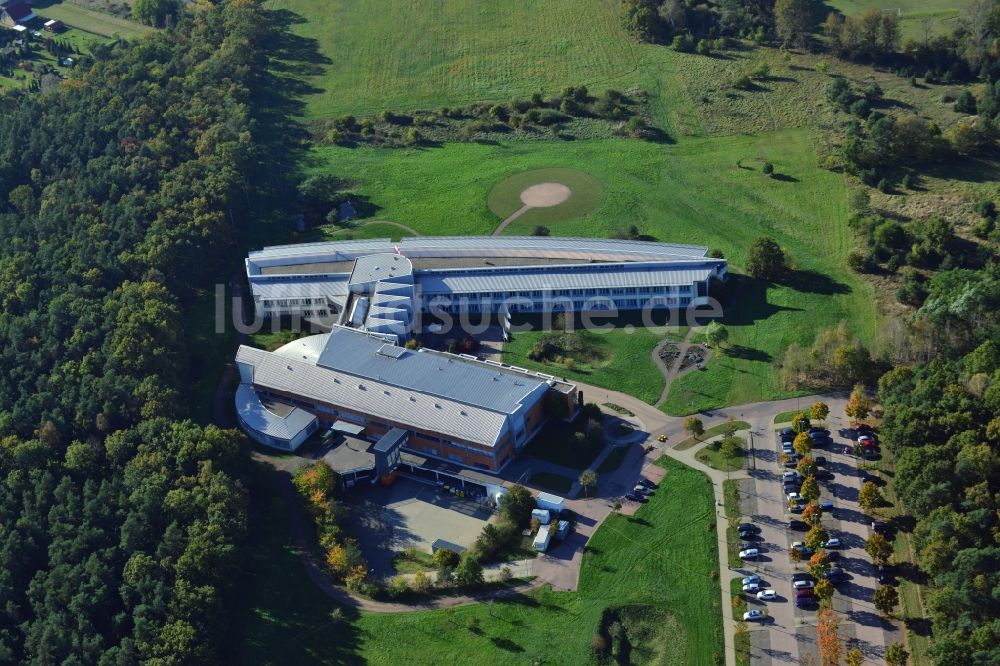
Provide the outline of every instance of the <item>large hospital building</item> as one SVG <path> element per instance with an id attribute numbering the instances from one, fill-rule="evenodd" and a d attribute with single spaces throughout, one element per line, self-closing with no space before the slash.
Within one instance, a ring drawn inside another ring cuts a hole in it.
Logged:
<path id="1" fill-rule="evenodd" d="M 577 387 L 544 374 L 460 355 L 401 347 L 420 318 L 444 314 L 473 313 L 495 314 L 595 310 L 683 309 L 708 303 L 711 282 L 725 278 L 726 261 L 708 257 L 705 247 L 634 241 L 539 237 L 417 237 L 394 243 L 387 239 L 317 243 L 272 247 L 251 253 L 245 263 L 256 314 L 265 318 L 293 315 L 328 323 L 332 332 L 300 339 L 272 352 L 241 346 L 237 358 L 241 381 L 236 400 L 241 424 L 256 441 L 279 448 L 294 449 L 319 428 L 329 424 L 350 424 L 370 438 L 405 433 L 404 449 L 460 465 L 496 472 L 537 433 L 549 413 L 573 413 Z"/>

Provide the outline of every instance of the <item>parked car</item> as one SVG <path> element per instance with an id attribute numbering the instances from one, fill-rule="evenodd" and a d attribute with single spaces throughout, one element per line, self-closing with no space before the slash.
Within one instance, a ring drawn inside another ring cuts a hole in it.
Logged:
<path id="1" fill-rule="evenodd" d="M 874 430 L 871 426 L 867 424 L 861 423 L 856 426 L 855 430 L 859 433 L 870 435 L 874 435 Z"/>
<path id="2" fill-rule="evenodd" d="M 805 505 L 802 501 L 798 503 L 793 504 L 789 507 L 789 511 L 794 514 L 799 514 L 803 512 Z"/>
<path id="3" fill-rule="evenodd" d="M 808 528 L 808 524 L 801 520 L 797 519 L 791 519 L 789 522 L 789 528 L 796 531 L 806 531 Z"/>
<path id="4" fill-rule="evenodd" d="M 779 429 L 778 436 L 782 442 L 787 441 L 792 441 L 796 435 L 795 431 L 791 428 L 785 428 Z"/>
<path id="5" fill-rule="evenodd" d="M 760 584 L 760 579 L 759 575 L 748 575 L 742 579 L 742 585 L 755 584 Z"/>
<path id="6" fill-rule="evenodd" d="M 742 530 L 738 532 L 739 539 L 756 539 L 759 533 L 752 531 L 746 530 Z"/>
<path id="7" fill-rule="evenodd" d="M 650 489 L 640 484 L 638 484 L 633 488 L 633 492 L 645 495 L 648 495 L 652 493 Z"/>
<path id="8" fill-rule="evenodd" d="M 845 573 L 843 569 L 839 567 L 832 567 L 824 576 L 827 580 L 834 581 L 838 580 L 844 577 Z"/>
<path id="9" fill-rule="evenodd" d="M 811 589 L 815 586 L 812 580 L 800 580 L 793 582 L 793 587 L 797 590 L 807 589 Z"/>
<path id="10" fill-rule="evenodd" d="M 882 534 L 887 534 L 891 532 L 891 527 L 886 523 L 879 521 L 874 521 L 871 523 L 871 527 L 874 532 Z"/>
<path id="11" fill-rule="evenodd" d="M 757 609 L 748 611 L 743 614 L 743 621 L 759 621 L 763 619 L 764 615 L 763 611 Z"/>
<path id="12" fill-rule="evenodd" d="M 626 493 L 624 497 L 628 500 L 635 502 L 641 502 L 644 500 L 643 496 L 637 493 L 633 492 L 628 492 L 630 493 Z"/>
<path id="13" fill-rule="evenodd" d="M 865 447 L 875 447 L 876 444 L 873 438 L 867 435 L 860 435 L 857 440 L 858 443 Z"/>
<path id="14" fill-rule="evenodd" d="M 794 469 L 797 465 L 798 463 L 796 459 L 792 458 L 791 458 L 783 463 L 783 465 L 786 468 Z"/>
<path id="15" fill-rule="evenodd" d="M 840 551 L 829 551 L 826 553 L 828 561 L 832 562 L 840 560 L 841 555 Z"/>
<path id="16" fill-rule="evenodd" d="M 806 594 L 808 595 L 796 596 L 795 603 L 796 607 L 804 607 L 813 605 L 814 601 L 814 596 L 810 594 Z"/>
<path id="17" fill-rule="evenodd" d="M 800 572 L 793 574 L 792 579 L 793 581 L 806 580 L 814 580 L 814 578 L 810 573 Z"/>
<path id="18" fill-rule="evenodd" d="M 816 471 L 815 478 L 818 480 L 831 480 L 834 478 L 834 474 L 826 469 Z"/>
<path id="19" fill-rule="evenodd" d="M 829 500 L 824 500 L 819 503 L 820 508 L 825 511 L 832 511 L 834 508 L 834 503 Z"/>
<path id="20" fill-rule="evenodd" d="M 791 480 L 800 480 L 801 476 L 798 472 L 794 471 L 783 472 L 782 477 L 784 481 Z"/>
<path id="21" fill-rule="evenodd" d="M 746 531 L 759 532 L 760 528 L 755 525 L 751 523 L 744 522 L 738 525 L 738 529 L 741 531 Z"/>
<path id="22" fill-rule="evenodd" d="M 895 580 L 891 567 L 887 565 L 880 565 L 876 568 L 877 580 L 880 585 L 889 585 L 894 584 Z"/>
<path id="23" fill-rule="evenodd" d="M 739 555 L 740 559 L 757 559 L 759 555 L 759 552 L 757 548 L 749 548 L 742 550 L 740 550 Z"/>
<path id="24" fill-rule="evenodd" d="M 657 484 L 652 481 L 645 478 L 640 478 L 637 482 L 638 484 L 650 489 L 655 489 L 658 487 Z"/>
<path id="25" fill-rule="evenodd" d="M 746 584 L 742 586 L 743 592 L 750 593 L 754 593 L 754 594 L 758 592 L 760 588 L 759 584 L 755 583 L 749 583 L 751 584 Z"/>
<path id="26" fill-rule="evenodd" d="M 756 597 L 759 600 L 765 601 L 768 600 L 773 600 L 777 598 L 777 593 L 773 588 L 769 588 L 757 592 Z"/>
<path id="27" fill-rule="evenodd" d="M 818 433 L 826 434 L 828 432 L 827 429 L 821 426 L 811 426 L 808 431 L 810 435 Z"/>
<path id="28" fill-rule="evenodd" d="M 797 502 L 803 499 L 801 495 L 797 492 L 791 492 L 786 494 L 786 499 L 791 502 L 793 501 Z"/>
<path id="29" fill-rule="evenodd" d="M 827 464 L 827 459 L 823 456 L 817 456 L 813 459 L 817 466 L 823 466 Z"/>
<path id="30" fill-rule="evenodd" d="M 835 537 L 827 539 L 823 546 L 823 547 L 827 549 L 834 548 L 839 548 L 841 545 L 840 539 Z"/>

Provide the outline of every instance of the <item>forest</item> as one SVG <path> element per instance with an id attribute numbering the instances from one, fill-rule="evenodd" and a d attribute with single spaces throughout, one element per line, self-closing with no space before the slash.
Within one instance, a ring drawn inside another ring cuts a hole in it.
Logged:
<path id="1" fill-rule="evenodd" d="M 4 95 L 0 128 L 0 468 L 0 663 L 206 663 L 222 661 L 232 646 L 226 608 L 241 569 L 243 539 L 247 528 L 247 462 L 241 434 L 185 421 L 189 355 L 182 326 L 196 288 L 204 288 L 228 259 L 245 181 L 255 153 L 250 101 L 262 69 L 258 44 L 267 25 L 256 2 L 193 3 L 175 29 L 93 50 L 93 63 L 50 92 Z"/>
<path id="2" fill-rule="evenodd" d="M 879 397 L 885 411 L 882 440 L 897 459 L 893 484 L 909 513 L 915 516 L 914 537 L 919 569 L 934 582 L 927 601 L 933 625 L 932 653 L 937 664 L 969 663 L 986 665 L 1000 663 L 1000 522 L 997 517 L 1000 495 L 1000 332 L 997 313 L 1000 309 L 1000 284 L 995 266 L 981 270 L 955 269 L 935 275 L 928 299 L 917 314 L 938 332 L 942 350 L 929 364 L 897 367 L 879 379 Z"/>

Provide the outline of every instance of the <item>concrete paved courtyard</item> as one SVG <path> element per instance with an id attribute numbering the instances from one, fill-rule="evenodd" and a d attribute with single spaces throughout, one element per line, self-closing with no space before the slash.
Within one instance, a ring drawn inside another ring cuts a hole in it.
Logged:
<path id="1" fill-rule="evenodd" d="M 390 487 L 378 485 L 359 487 L 353 491 L 350 506 L 350 532 L 357 538 L 370 567 L 377 576 L 392 575 L 392 558 L 407 547 L 430 553 L 432 543 L 439 538 L 463 547 L 470 547 L 493 514 L 473 500 L 456 497 L 439 488 L 400 476 Z"/>

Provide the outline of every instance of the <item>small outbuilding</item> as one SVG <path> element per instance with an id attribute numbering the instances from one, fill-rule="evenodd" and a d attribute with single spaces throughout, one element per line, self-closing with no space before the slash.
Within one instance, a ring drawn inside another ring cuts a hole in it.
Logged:
<path id="1" fill-rule="evenodd" d="M 549 493 L 541 492 L 536 499 L 536 504 L 538 508 L 548 510 L 557 513 L 562 512 L 565 508 L 565 499 Z"/>
<path id="2" fill-rule="evenodd" d="M 62 31 L 65 27 L 62 21 L 55 19 L 50 19 L 43 24 L 44 30 L 57 33 Z"/>
<path id="3" fill-rule="evenodd" d="M 551 534 L 549 530 L 544 528 L 539 530 L 534 539 L 533 546 L 537 552 L 545 552 L 547 549 L 551 541 Z"/>
<path id="4" fill-rule="evenodd" d="M 531 515 L 532 519 L 537 519 L 543 525 L 547 525 L 550 521 L 550 511 L 543 509 L 533 509 Z"/>

